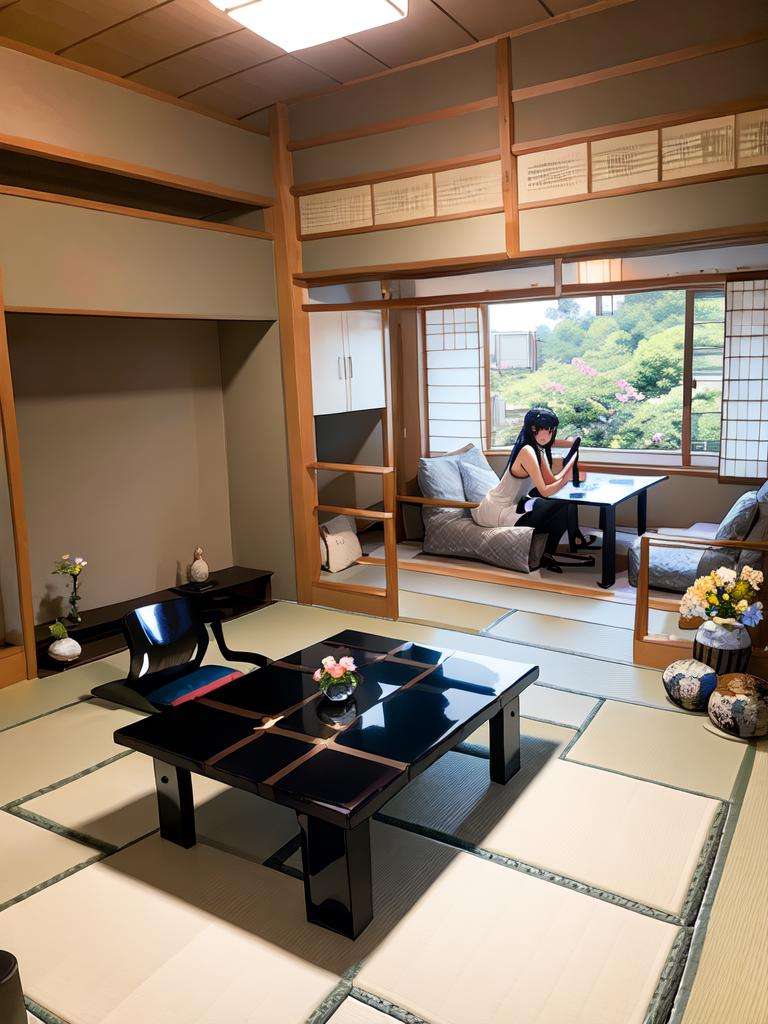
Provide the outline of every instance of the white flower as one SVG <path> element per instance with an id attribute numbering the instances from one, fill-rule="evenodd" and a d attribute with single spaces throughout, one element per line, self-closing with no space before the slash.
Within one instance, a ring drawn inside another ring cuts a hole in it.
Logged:
<path id="1" fill-rule="evenodd" d="M 721 586 L 728 586 L 736 581 L 737 577 L 737 573 L 732 569 L 725 567 L 720 567 L 714 572 Z"/>

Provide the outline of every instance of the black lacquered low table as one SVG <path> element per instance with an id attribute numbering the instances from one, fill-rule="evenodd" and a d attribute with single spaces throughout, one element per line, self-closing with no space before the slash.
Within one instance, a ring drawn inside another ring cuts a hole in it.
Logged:
<path id="1" fill-rule="evenodd" d="M 495 783 L 506 783 L 520 768 L 519 694 L 538 677 L 538 667 L 442 649 L 429 648 L 407 641 L 347 630 L 224 685 L 209 696 L 149 717 L 115 732 L 115 742 L 154 757 L 161 836 L 186 848 L 196 843 L 191 771 L 295 809 L 300 827 L 307 920 L 354 938 L 373 919 L 369 819 L 387 800 L 486 721 L 490 722 L 490 777 Z M 362 679 L 351 699 L 340 705 L 321 695 L 311 673 L 327 655 L 354 657 Z"/>

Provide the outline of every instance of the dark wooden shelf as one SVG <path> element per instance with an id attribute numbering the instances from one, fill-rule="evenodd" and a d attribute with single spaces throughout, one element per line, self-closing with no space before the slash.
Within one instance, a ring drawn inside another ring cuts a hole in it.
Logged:
<path id="1" fill-rule="evenodd" d="M 72 625 L 64 619 L 69 635 L 83 646 L 83 653 L 75 662 L 59 663 L 50 658 L 47 651 L 52 639 L 48 627 L 50 623 L 39 624 L 35 629 L 39 676 L 43 677 L 57 674 L 70 668 L 96 661 L 125 649 L 126 645 L 122 629 L 122 620 L 125 614 L 145 605 L 186 597 L 193 601 L 204 621 L 210 622 L 213 617 L 226 621 L 271 604 L 271 571 L 238 566 L 233 566 L 210 573 L 216 585 L 205 591 L 181 591 L 176 588 L 169 588 L 103 607 L 85 610 L 81 613 L 82 621 Z"/>

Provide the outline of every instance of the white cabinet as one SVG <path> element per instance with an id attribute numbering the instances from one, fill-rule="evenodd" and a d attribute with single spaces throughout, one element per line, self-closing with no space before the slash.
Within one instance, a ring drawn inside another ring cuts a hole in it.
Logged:
<path id="1" fill-rule="evenodd" d="M 380 311 L 319 312 L 310 314 L 310 339 L 312 370 L 314 414 L 319 415 L 385 407 L 386 405 L 382 316 Z"/>

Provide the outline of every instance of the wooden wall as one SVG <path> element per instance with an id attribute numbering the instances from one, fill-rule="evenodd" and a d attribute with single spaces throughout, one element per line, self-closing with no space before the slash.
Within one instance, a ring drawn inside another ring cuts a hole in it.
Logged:
<path id="1" fill-rule="evenodd" d="M 515 182 L 523 157 L 563 147 L 621 135 L 768 107 L 768 9 L 762 0 L 735 0 L 726 13 L 716 0 L 636 0 L 596 6 L 596 13 L 556 18 L 542 28 L 512 31 L 509 38 L 386 73 L 290 104 L 289 120 L 294 192 L 301 235 L 303 283 L 370 270 L 385 277 L 387 269 L 464 261 L 485 263 L 510 257 L 565 253 L 616 242 L 621 245 L 696 233 L 727 237 L 742 228 L 765 227 L 768 192 L 768 153 L 762 162 L 709 172 L 703 166 L 679 181 L 662 180 L 597 196 L 588 180 L 582 194 L 533 206 L 519 201 Z M 399 223 L 377 222 L 376 183 L 411 178 L 494 160 L 503 188 L 503 210 L 458 210 L 448 219 L 438 211 L 424 217 L 422 207 Z M 342 205 L 359 204 L 347 223 L 319 227 L 302 215 L 308 194 L 318 202 L 329 193 Z M 362 186 L 374 189 L 373 208 L 359 212 L 366 200 Z"/>

